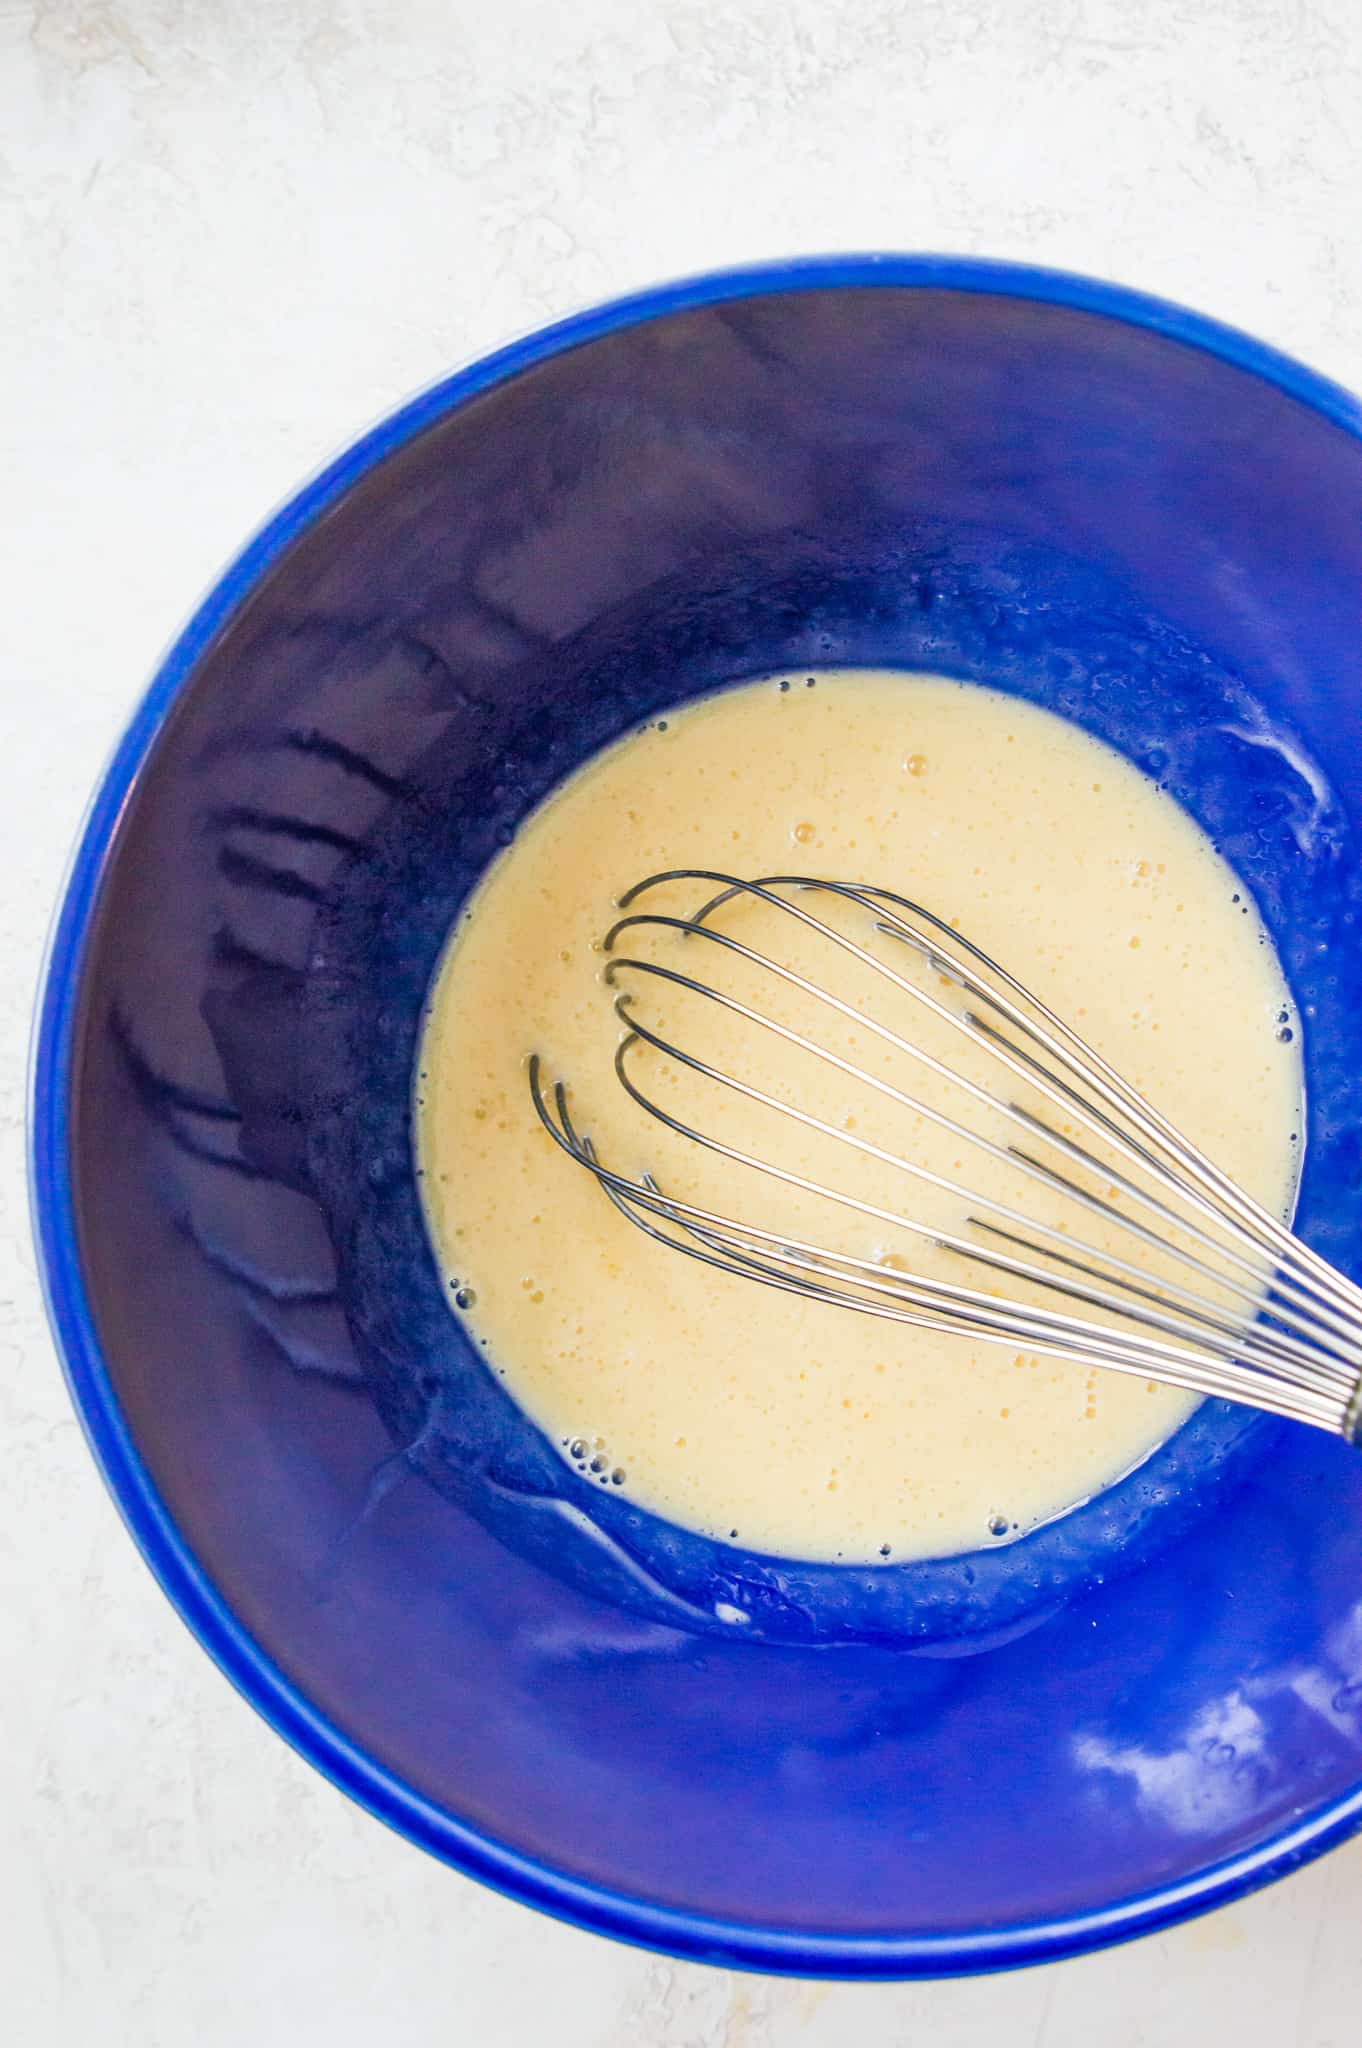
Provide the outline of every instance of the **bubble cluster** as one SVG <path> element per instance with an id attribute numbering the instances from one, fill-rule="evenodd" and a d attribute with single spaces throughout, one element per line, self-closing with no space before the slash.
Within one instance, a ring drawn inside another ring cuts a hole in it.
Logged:
<path id="1" fill-rule="evenodd" d="M 621 1487 L 625 1482 L 627 1475 L 624 1466 L 614 1462 L 608 1451 L 603 1436 L 561 1438 L 561 1445 L 580 1475 L 605 1487 Z"/>

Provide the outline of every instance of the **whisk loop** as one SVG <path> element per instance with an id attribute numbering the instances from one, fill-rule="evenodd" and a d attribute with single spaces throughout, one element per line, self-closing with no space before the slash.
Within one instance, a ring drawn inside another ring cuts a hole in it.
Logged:
<path id="1" fill-rule="evenodd" d="M 563 1081 L 547 1084 L 540 1056 L 529 1059 L 529 1084 L 539 1118 L 560 1147 L 593 1175 L 618 1210 L 649 1237 L 707 1265 L 810 1300 L 924 1329 L 957 1334 L 1169 1383 L 1194 1394 L 1225 1397 L 1362 1441 L 1362 1292 L 1231 1180 L 1044 1003 L 950 924 L 892 890 L 794 874 L 749 879 L 684 867 L 648 876 L 625 893 L 604 945 L 622 1033 L 614 1073 L 633 1103 L 673 1134 L 753 1175 L 963 1262 L 960 1281 L 809 1239 L 669 1194 L 648 1171 L 632 1178 L 606 1163 L 572 1117 Z M 677 1042 L 663 1019 L 646 1017 L 640 999 L 646 990 L 700 1000 L 877 1097 L 889 1119 L 906 1112 L 1065 1204 L 1062 1227 L 810 1108 Z M 873 1165 L 892 1168 L 964 1207 L 963 1228 L 952 1230 L 752 1151 L 668 1107 L 650 1087 L 643 1050 Z M 717 921 L 735 905 L 758 906 L 788 920 L 792 943 L 829 946 L 924 1020 L 924 1034 L 982 1053 L 986 1080 Z M 893 1076 L 875 1071 L 705 974 L 722 960 L 834 1020 L 839 1017 L 884 1050 Z M 919 1097 L 909 1083 L 912 1070 L 934 1074 L 1007 1139 Z M 635 906 L 653 892 L 692 883 L 711 892 L 693 915 Z M 636 947 L 642 937 L 684 939 L 695 973 Z M 852 931 L 816 913 L 818 908 L 853 915 Z M 1007 1286 L 969 1284 L 968 1266 Z M 1017 1091 L 1049 1107 L 1028 1108 Z"/>

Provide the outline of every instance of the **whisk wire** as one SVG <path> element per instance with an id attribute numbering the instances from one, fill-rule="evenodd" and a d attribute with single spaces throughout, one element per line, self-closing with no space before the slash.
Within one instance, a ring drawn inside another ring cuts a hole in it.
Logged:
<path id="1" fill-rule="evenodd" d="M 895 1276 L 893 1281 L 869 1263 L 736 1221 L 664 1193 L 646 1176 L 634 1182 L 602 1166 L 588 1141 L 572 1135 L 561 1083 L 556 1084 L 553 1112 L 543 1098 L 538 1055 L 530 1060 L 531 1093 L 541 1121 L 560 1146 L 587 1167 L 630 1221 L 661 1243 L 720 1270 L 749 1277 L 803 1297 L 942 1334 L 967 1334 L 1022 1347 L 1030 1353 L 1098 1365 L 1139 1377 L 1161 1378 L 1195 1393 L 1241 1399 L 1287 1418 L 1334 1427 L 1336 1405 L 1295 1385 L 1277 1386 L 1272 1379 L 1232 1363 L 1216 1364 L 1195 1352 L 1153 1342 L 1136 1344 L 1081 1320 L 1034 1312 L 1021 1313 L 975 1290 Z M 864 1295 L 800 1277 L 801 1273 L 863 1269 L 857 1278 Z M 665 1218 L 697 1243 L 670 1236 L 648 1220 L 650 1214 Z M 764 1242 L 761 1257 L 743 1248 L 753 1239 Z"/>
<path id="2" fill-rule="evenodd" d="M 1071 1157 L 1120 1186 L 1134 1200 L 1153 1210 L 1161 1219 L 1230 1261 L 1247 1280 L 1220 1273 L 1181 1245 L 1171 1242 L 1014 1147 L 1004 1147 L 726 992 L 656 961 L 628 956 L 613 959 L 605 972 L 608 983 L 629 970 L 653 976 L 699 995 L 765 1029 L 984 1152 L 1066 1192 L 1078 1205 L 1131 1233 L 1151 1249 L 1173 1255 L 1204 1278 L 1236 1294 L 1256 1311 L 1263 1298 L 1265 1278 L 1262 1264 L 1234 1254 L 1112 1167 L 1015 1103 L 968 1082 L 882 1024 L 788 968 L 723 933 L 697 926 L 696 931 L 869 1028 L 886 1042 L 968 1088 L 976 1100 L 1038 1134 Z M 792 1119 L 949 1192 L 1072 1245 L 1072 1236 L 1026 1218 L 1010 1206 L 974 1196 L 950 1179 L 818 1120 L 795 1105 L 781 1103 L 694 1056 L 638 1021 L 622 995 L 615 1006 L 630 1035 L 617 1051 L 616 1069 L 624 1086 L 638 1104 L 694 1142 L 704 1145 L 710 1140 L 695 1128 L 672 1121 L 656 1101 L 640 1092 L 622 1061 L 636 1039 L 767 1107 L 780 1108 Z M 649 923 L 688 934 L 690 921 L 661 916 L 623 920 L 612 929 L 612 939 L 631 925 Z M 1112 1273 L 1138 1278 L 1143 1269 L 1103 1252 Z M 1308 1333 L 1309 1321 L 1285 1307 L 1281 1319 Z M 1276 1291 L 1300 1305 L 1300 1293 L 1284 1282 Z M 748 1158 L 743 1162 L 770 1171 L 768 1164 Z"/>
<path id="3" fill-rule="evenodd" d="M 1022 1285 L 1019 1295 L 960 1284 L 746 1222 L 665 1192 L 649 1171 L 634 1179 L 607 1166 L 573 1120 L 562 1080 L 545 1096 L 540 1057 L 530 1058 L 530 1090 L 539 1119 L 560 1148 L 591 1173 L 619 1212 L 651 1239 L 714 1268 L 822 1304 L 1160 1380 L 1194 1393 L 1235 1399 L 1357 1439 L 1362 1432 L 1362 1292 L 1243 1191 L 1041 1001 L 954 927 L 894 891 L 804 876 L 737 877 L 706 869 L 675 869 L 647 877 L 625 893 L 604 944 L 623 1035 L 615 1051 L 615 1073 L 630 1100 L 674 1135 L 817 1203 L 825 1202 Z M 701 1057 L 637 1013 L 639 979 L 683 991 L 776 1038 L 1065 1201 L 1150 1257 L 1154 1266 L 1030 1215 Z M 644 1087 L 630 1066 L 638 1046 L 876 1165 L 903 1173 L 966 1207 L 965 1236 L 765 1158 L 678 1115 Z M 1105 1187 L 1096 1192 L 1019 1142 L 1002 1143 L 727 990 L 645 954 L 616 950 L 628 931 L 699 940 L 842 1017 Z M 711 922 L 725 906 L 741 899 L 770 907 L 873 972 L 1085 1131 L 1084 1142 L 813 979 Z M 786 893 L 826 896 L 867 914 L 873 933 L 905 946 L 971 1007 L 954 1007 Z M 644 893 L 674 882 L 713 886 L 694 916 L 630 909 Z"/>

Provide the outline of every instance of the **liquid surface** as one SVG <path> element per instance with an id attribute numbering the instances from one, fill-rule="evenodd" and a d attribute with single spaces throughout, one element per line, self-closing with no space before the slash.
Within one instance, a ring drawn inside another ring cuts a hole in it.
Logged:
<path id="1" fill-rule="evenodd" d="M 766 679 L 686 707 L 595 758 L 541 806 L 483 880 L 447 950 L 434 988 L 419 1063 L 414 1124 L 429 1228 L 451 1295 L 515 1398 L 568 1460 L 661 1516 L 750 1549 L 806 1559 L 893 1560 L 980 1548 L 1056 1515 L 1118 1478 L 1183 1421 L 1193 1401 L 1153 1383 L 847 1313 L 710 1270 L 644 1238 L 540 1128 L 527 1091 L 526 1054 L 539 1051 L 607 1163 L 632 1176 L 652 1169 L 668 1193 L 888 1263 L 962 1279 L 960 1262 L 915 1238 L 752 1173 L 668 1133 L 631 1103 L 616 1079 L 614 997 L 627 981 L 649 1023 L 712 1064 L 938 1175 L 942 1188 L 797 1125 L 642 1047 L 631 1071 L 672 1112 L 746 1150 L 934 1229 L 968 1229 L 960 1185 L 1057 1224 L 1070 1205 L 801 1050 L 668 982 L 626 974 L 607 989 L 600 943 L 622 889 L 655 870 L 691 865 L 747 876 L 806 873 L 897 888 L 958 926 L 1074 1026 L 1184 1132 L 1275 1213 L 1287 1213 L 1295 1180 L 1302 1075 L 1282 973 L 1251 902 L 1197 825 L 1124 759 L 1052 714 L 969 683 L 844 671 Z M 892 1070 L 874 1026 L 810 1004 L 713 946 L 641 929 L 615 948 L 704 977 L 868 1071 Z M 960 1051 L 848 960 L 760 906 L 738 904 L 724 929 L 829 986 L 842 1003 L 961 1063 Z M 915 1098 L 1006 1143 L 1015 1136 L 929 1071 L 914 1070 Z M 691 882 L 651 894 L 645 907 L 690 914 L 714 891 Z"/>

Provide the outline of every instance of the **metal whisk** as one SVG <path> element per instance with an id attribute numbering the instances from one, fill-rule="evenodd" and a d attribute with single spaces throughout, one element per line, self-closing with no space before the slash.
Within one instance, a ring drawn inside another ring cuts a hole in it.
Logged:
<path id="1" fill-rule="evenodd" d="M 594 1177 L 619 1210 L 650 1237 L 710 1266 L 812 1300 L 928 1330 L 959 1334 L 1158 1380 L 1199 1395 L 1225 1397 L 1362 1441 L 1362 1293 L 1210 1161 L 1066 1024 L 977 946 L 928 910 L 890 891 L 799 875 L 751 879 L 681 868 L 645 878 L 618 900 L 622 914 L 604 940 L 605 976 L 624 1027 L 614 1071 L 633 1102 L 673 1133 L 734 1164 L 734 1187 L 773 1183 L 961 1259 L 960 1282 L 917 1269 L 924 1262 L 862 1255 L 671 1195 L 647 1170 L 632 1178 L 606 1163 L 573 1117 L 563 1081 L 546 1086 L 538 1054 L 528 1062 L 533 1103 L 552 1138 Z M 714 1004 L 757 1035 L 771 1034 L 880 1101 L 888 1118 L 908 1112 L 1063 1200 L 1065 1224 L 1045 1224 L 1016 1203 L 981 1194 L 863 1131 L 874 1119 L 834 1121 L 678 1044 L 664 1020 L 645 1016 L 644 995 Z M 718 1086 L 860 1156 L 964 1200 L 964 1228 L 949 1230 L 754 1153 L 667 1107 L 650 1081 L 649 1047 L 670 1072 Z M 801 949 L 827 945 L 923 1022 L 922 1034 L 888 1023 L 725 927 L 721 913 L 759 904 Z M 745 977 L 853 1024 L 891 1057 L 888 1075 L 847 1058 L 818 1036 L 715 983 L 719 954 Z M 925 1068 L 961 1093 L 1002 1138 L 917 1097 L 910 1080 Z M 679 883 L 703 886 L 707 900 L 690 916 L 633 907 L 647 894 Z M 991 1079 L 976 1080 L 930 1046 L 960 1042 Z M 686 966 L 635 948 L 663 934 L 684 939 Z"/>

